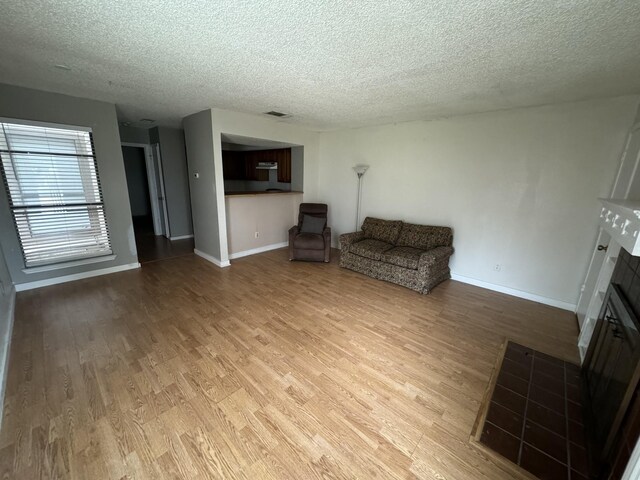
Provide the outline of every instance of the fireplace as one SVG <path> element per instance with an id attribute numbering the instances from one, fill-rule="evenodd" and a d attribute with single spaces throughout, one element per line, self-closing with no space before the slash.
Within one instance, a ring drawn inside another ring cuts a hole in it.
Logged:
<path id="1" fill-rule="evenodd" d="M 638 321 L 640 310 L 640 257 L 631 255 L 625 249 L 621 249 L 618 258 L 583 365 L 584 389 L 589 398 L 590 410 L 587 420 L 590 450 L 594 465 L 598 464 L 600 472 L 612 472 L 625 465 L 640 433 L 640 325 Z M 620 478 L 615 475 L 608 478 Z"/>

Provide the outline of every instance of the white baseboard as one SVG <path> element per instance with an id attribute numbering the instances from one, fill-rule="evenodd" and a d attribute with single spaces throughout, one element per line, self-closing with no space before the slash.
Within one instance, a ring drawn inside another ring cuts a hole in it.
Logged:
<path id="1" fill-rule="evenodd" d="M 525 299 L 566 310 L 575 312 L 577 305 L 562 301 L 550 298 L 503 286 L 486 282 L 469 277 L 456 274 L 452 272 L 451 277 L 453 280 L 498 292 Z"/>
<path id="2" fill-rule="evenodd" d="M 13 285 L 9 293 L 3 295 L 4 297 L 0 303 L 0 322 L 7 322 L 5 331 L 0 341 L 0 405 L 4 405 L 4 401 L 6 389 L 6 384 L 8 369 L 12 334 L 14 322 L 15 302 L 15 295 L 16 291 Z M 4 409 L 0 409 L 0 427 L 2 426 L 3 414 Z"/>
<path id="3" fill-rule="evenodd" d="M 222 268 L 227 267 L 231 266 L 230 265 L 229 261 L 223 262 L 220 260 L 197 249 L 194 249 L 194 253 L 204 259 L 212 263 L 217 266 Z"/>
<path id="4" fill-rule="evenodd" d="M 230 260 L 239 258 L 260 253 L 285 247 L 289 245 L 288 241 L 269 245 L 252 249 L 234 253 L 230 254 L 229 257 Z"/>
<path id="5" fill-rule="evenodd" d="M 192 234 L 188 235 L 186 235 L 171 237 L 169 238 L 171 241 L 187 239 L 192 238 L 194 238 L 194 235 Z"/>
<path id="6" fill-rule="evenodd" d="M 15 285 L 16 292 L 19 292 L 43 287 L 98 276 L 134 269 L 140 268 L 140 264 L 138 262 L 90 271 L 73 274 L 36 281 L 23 283 Z"/>

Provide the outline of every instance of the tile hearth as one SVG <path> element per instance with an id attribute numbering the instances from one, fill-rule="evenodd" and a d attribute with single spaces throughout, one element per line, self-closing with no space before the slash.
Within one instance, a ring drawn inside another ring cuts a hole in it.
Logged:
<path id="1" fill-rule="evenodd" d="M 543 480 L 567 479 L 574 480 L 585 480 L 590 478 L 580 391 L 580 370 L 578 366 L 509 341 L 503 359 L 480 438 L 481 443 Z"/>

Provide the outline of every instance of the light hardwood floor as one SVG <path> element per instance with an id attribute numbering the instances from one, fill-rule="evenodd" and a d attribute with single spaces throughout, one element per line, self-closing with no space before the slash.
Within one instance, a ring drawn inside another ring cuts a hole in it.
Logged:
<path id="1" fill-rule="evenodd" d="M 337 267 L 337 263 L 289 263 L 284 249 L 234 261 L 231 268 L 220 269 L 192 255 L 148 264 L 141 269 L 18 294 L 0 450 L 1 478 L 156 479 L 274 479 L 375 478 L 492 479 L 523 478 L 470 442 L 470 434 L 502 343 L 506 337 L 568 360 L 577 361 L 575 316 L 567 312 L 449 280 L 426 296 Z"/>

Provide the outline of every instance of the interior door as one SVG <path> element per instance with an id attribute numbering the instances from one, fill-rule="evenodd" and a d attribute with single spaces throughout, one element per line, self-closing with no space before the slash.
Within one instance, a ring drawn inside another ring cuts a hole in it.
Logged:
<path id="1" fill-rule="evenodd" d="M 165 237 L 170 238 L 170 233 L 168 211 L 166 197 L 164 178 L 160 145 L 156 143 L 152 145 L 152 151 L 154 159 L 154 164 L 157 170 L 157 183 L 159 187 L 158 194 L 158 198 L 161 210 L 162 210 L 161 220 L 162 226 L 162 233 Z"/>

